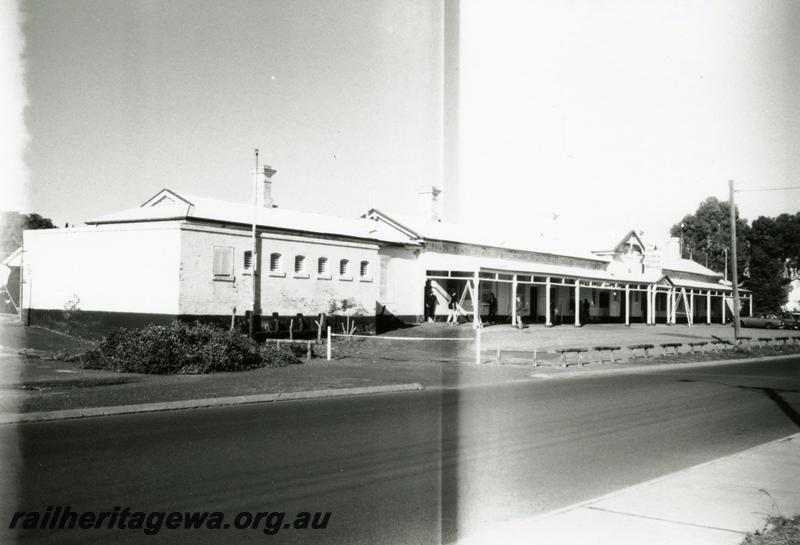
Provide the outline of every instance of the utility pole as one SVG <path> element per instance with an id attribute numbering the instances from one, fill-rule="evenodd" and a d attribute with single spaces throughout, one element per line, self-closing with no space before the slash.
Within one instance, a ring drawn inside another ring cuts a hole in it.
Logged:
<path id="1" fill-rule="evenodd" d="M 254 325 L 257 306 L 257 265 L 258 261 L 257 254 L 257 232 L 256 234 L 258 211 L 258 178 L 259 156 L 259 151 L 256 147 L 255 152 L 255 169 L 253 175 L 253 212 L 252 235 L 251 267 L 252 287 L 252 306 L 248 328 L 248 333 L 250 338 L 254 338 Z"/>
<path id="2" fill-rule="evenodd" d="M 729 180 L 729 200 L 731 231 L 731 264 L 733 291 L 733 312 L 735 339 L 739 338 L 740 334 L 738 276 L 737 269 L 737 249 L 736 226 L 736 218 L 734 196 L 734 180 Z"/>

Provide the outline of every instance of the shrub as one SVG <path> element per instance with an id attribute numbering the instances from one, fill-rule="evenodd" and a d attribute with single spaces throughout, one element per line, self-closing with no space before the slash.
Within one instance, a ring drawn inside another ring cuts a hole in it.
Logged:
<path id="1" fill-rule="evenodd" d="M 285 350 L 283 346 L 280 348 L 273 346 L 264 346 L 260 348 L 261 357 L 265 367 L 283 367 L 288 365 L 301 363 L 301 359 L 294 353 L 293 344 L 286 347 L 290 350 Z"/>
<path id="2" fill-rule="evenodd" d="M 139 329 L 118 328 L 112 331 L 96 348 L 89 351 L 83 356 L 82 365 L 86 368 L 150 374 L 200 374 L 225 371 L 236 371 L 262 367 L 277 367 L 301 362 L 295 356 L 285 352 L 279 354 L 265 349 L 252 340 L 237 333 L 199 322 L 188 324 L 176 321 L 168 325 L 152 325 Z"/>

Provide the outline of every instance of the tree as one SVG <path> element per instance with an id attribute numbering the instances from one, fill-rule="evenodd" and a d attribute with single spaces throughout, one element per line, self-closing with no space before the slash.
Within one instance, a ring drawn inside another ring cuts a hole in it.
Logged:
<path id="1" fill-rule="evenodd" d="M 783 259 L 786 275 L 791 281 L 800 278 L 800 211 L 794 215 L 786 214 L 779 215 L 775 220 L 780 238 L 780 246 L 782 250 L 781 256 Z"/>
<path id="2" fill-rule="evenodd" d="M 797 279 L 800 263 L 800 213 L 794 215 L 782 214 L 776 218 L 760 217 L 754 221 L 748 238 L 751 254 L 748 277 L 745 284 L 752 292 L 758 307 L 765 310 L 775 310 L 787 303 L 789 286 L 792 280 Z"/>
<path id="3" fill-rule="evenodd" d="M 681 222 L 675 224 L 671 229 L 671 236 L 683 238 L 682 257 L 686 258 L 691 257 L 695 261 L 706 266 L 714 271 L 721 272 L 725 270 L 725 254 L 726 250 L 730 253 L 731 241 L 730 218 L 730 207 L 728 201 L 720 201 L 714 197 L 709 197 L 701 203 L 694 214 L 686 215 Z M 749 228 L 747 221 L 739 217 L 738 208 L 736 214 L 737 252 L 738 270 L 745 274 L 749 256 L 749 250 L 747 246 L 747 239 Z"/>
<path id="4" fill-rule="evenodd" d="M 37 229 L 45 229 L 56 228 L 51 220 L 36 213 L 27 214 L 23 214 L 16 212 L 3 212 L 0 215 L 0 256 L 4 258 L 22 245 L 22 234 L 23 230 Z"/>

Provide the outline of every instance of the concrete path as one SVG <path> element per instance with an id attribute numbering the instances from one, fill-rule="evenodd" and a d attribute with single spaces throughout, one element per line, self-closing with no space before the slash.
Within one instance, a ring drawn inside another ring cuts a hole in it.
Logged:
<path id="1" fill-rule="evenodd" d="M 502 543 L 510 545 L 570 545 L 578 543 L 585 545 L 694 545 L 739 545 L 747 533 L 763 528 L 768 515 L 791 516 L 800 512 L 800 433 L 732 455 L 703 464 L 544 515 L 512 524 L 460 541 L 460 545 L 472 545 Z"/>

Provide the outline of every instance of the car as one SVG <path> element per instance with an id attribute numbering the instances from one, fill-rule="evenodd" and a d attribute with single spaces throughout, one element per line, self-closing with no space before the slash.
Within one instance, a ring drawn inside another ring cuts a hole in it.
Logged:
<path id="1" fill-rule="evenodd" d="M 784 328 L 786 325 L 780 314 L 776 313 L 760 313 L 750 317 L 744 317 L 740 318 L 740 323 L 742 327 L 776 329 Z"/>
<path id="2" fill-rule="evenodd" d="M 786 329 L 791 329 L 796 330 L 800 329 L 800 313 L 782 312 L 781 316 L 784 322 Z"/>

